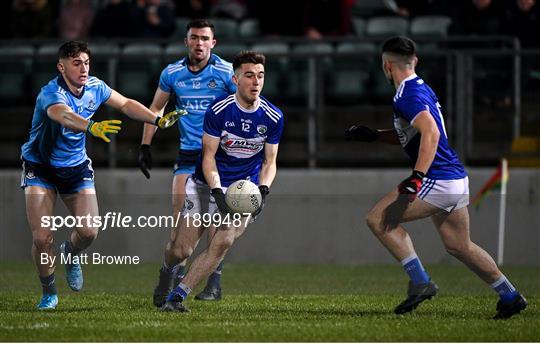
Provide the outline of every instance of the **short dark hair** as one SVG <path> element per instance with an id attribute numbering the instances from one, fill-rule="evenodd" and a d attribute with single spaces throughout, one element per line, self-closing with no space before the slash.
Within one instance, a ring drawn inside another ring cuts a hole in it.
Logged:
<path id="1" fill-rule="evenodd" d="M 211 29 L 213 35 L 215 36 L 215 28 L 214 26 L 209 20 L 205 19 L 194 19 L 189 22 L 186 26 L 186 34 L 192 28 L 205 28 L 207 27 Z"/>
<path id="2" fill-rule="evenodd" d="M 260 64 L 265 65 L 265 56 L 261 53 L 260 53 L 253 51 L 242 51 L 236 55 L 233 60 L 233 70 L 235 71 L 239 68 L 240 68 L 242 64 L 252 63 L 253 64 Z"/>
<path id="3" fill-rule="evenodd" d="M 73 58 L 78 57 L 82 53 L 86 53 L 90 57 L 91 53 L 87 43 L 82 41 L 68 41 L 61 46 L 58 51 L 58 58 L 60 59 Z"/>
<path id="4" fill-rule="evenodd" d="M 406 37 L 393 37 L 388 39 L 382 44 L 381 51 L 383 54 L 388 53 L 405 57 L 413 57 L 416 53 L 416 45 L 414 41 Z"/>

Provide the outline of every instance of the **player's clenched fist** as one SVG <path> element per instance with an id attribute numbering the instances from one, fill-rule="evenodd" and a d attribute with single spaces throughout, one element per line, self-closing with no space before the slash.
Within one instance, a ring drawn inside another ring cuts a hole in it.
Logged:
<path id="1" fill-rule="evenodd" d="M 121 129 L 120 124 L 123 123 L 119 120 L 106 120 L 99 122 L 95 122 L 90 120 L 86 130 L 94 136 L 100 138 L 109 144 L 110 140 L 106 135 L 109 134 L 114 134 L 118 133 Z"/>
<path id="2" fill-rule="evenodd" d="M 379 133 L 378 131 L 365 126 L 359 125 L 354 125 L 345 131 L 345 138 L 348 140 L 353 140 L 365 142 L 371 142 L 376 141 L 379 137 Z"/>
<path id="3" fill-rule="evenodd" d="M 422 172 L 415 170 L 413 170 L 412 174 L 398 185 L 398 191 L 400 194 L 404 194 L 408 196 L 409 202 L 413 202 L 421 188 L 423 179 L 425 174 Z"/>

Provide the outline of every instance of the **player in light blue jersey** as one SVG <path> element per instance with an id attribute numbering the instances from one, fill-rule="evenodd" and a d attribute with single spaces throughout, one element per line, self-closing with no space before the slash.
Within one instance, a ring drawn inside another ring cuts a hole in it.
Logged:
<path id="1" fill-rule="evenodd" d="M 276 161 L 279 143 L 283 128 L 283 113 L 260 95 L 264 82 L 264 69 L 265 57 L 261 54 L 253 52 L 242 52 L 234 58 L 233 64 L 235 73 L 233 79 L 237 87 L 236 94 L 219 98 L 208 109 L 205 116 L 202 157 L 197 164 L 196 171 L 187 181 L 185 206 L 182 212 L 184 219 L 171 249 L 179 260 L 188 259 L 202 234 L 201 224 L 196 222 L 197 215 L 210 214 L 217 229 L 205 250 L 196 257 L 182 282 L 171 291 L 162 310 L 180 312 L 188 311 L 182 302 L 186 299 L 191 290 L 215 269 L 238 237 L 244 233 L 249 217 L 237 222 L 227 220 L 231 214 L 225 202 L 225 191 L 232 182 L 242 179 L 248 179 L 257 184 L 263 198 L 263 205 L 277 171 Z M 258 211 L 262 210 L 262 204 Z"/>
<path id="2" fill-rule="evenodd" d="M 87 132 L 108 142 L 107 134 L 116 134 L 120 129 L 121 120 L 107 120 L 100 122 L 95 122 L 91 119 L 98 107 L 104 103 L 117 109 L 131 118 L 153 124 L 162 128 L 174 125 L 175 119 L 167 116 L 161 118 L 135 100 L 126 98 L 106 85 L 103 81 L 89 75 L 90 63 L 90 50 L 85 42 L 71 41 L 59 47 L 57 68 L 60 74 L 42 88 L 37 98 L 29 139 L 22 147 L 23 172 L 20 185 L 25 190 L 27 215 L 33 239 L 32 253 L 42 285 L 43 297 L 38 305 L 38 309 L 54 309 L 58 302 L 54 271 L 56 263 L 53 247 L 52 222 L 56 200 L 59 194 L 70 213 L 78 220 L 89 215 L 93 218 L 98 215 L 98 208 L 96 194 L 94 187 L 94 173 L 85 146 Z M 97 235 L 98 229 L 92 221 L 82 221 L 76 223 L 69 239 L 60 245 L 61 258 L 65 263 L 68 283 L 72 290 L 79 291 L 84 283 L 78 254 L 90 245 Z"/>
<path id="3" fill-rule="evenodd" d="M 413 173 L 400 183 L 397 188 L 388 194 L 371 209 L 366 220 L 369 227 L 379 240 L 402 265 L 409 276 L 408 297 L 394 309 L 395 313 L 402 314 L 412 311 L 422 302 L 436 295 L 438 288 L 423 267 L 414 249 L 410 236 L 400 223 L 431 217 L 448 252 L 461 261 L 499 294 L 495 318 L 500 319 L 508 318 L 526 308 L 527 304 L 525 299 L 502 273 L 490 255 L 470 240 L 468 206 L 469 198 L 468 177 L 454 150 L 449 145 L 440 105 L 434 91 L 414 72 L 417 61 L 415 42 L 405 37 L 394 37 L 385 41 L 382 47 L 383 70 L 387 78 L 397 89 L 393 100 L 394 114 L 394 129 L 376 130 L 363 126 L 353 126 L 346 131 L 346 138 L 362 141 L 379 141 L 391 144 L 401 144 L 414 163 Z"/>
<path id="4" fill-rule="evenodd" d="M 172 196 L 173 214 L 178 214 L 184 204 L 186 179 L 195 171 L 195 164 L 201 152 L 201 144 L 204 115 L 208 106 L 219 97 L 233 93 L 237 90 L 232 80 L 233 70 L 231 64 L 211 52 L 216 43 L 213 24 L 207 20 L 197 19 L 188 23 L 186 28 L 187 32 L 184 42 L 188 50 L 188 55 L 180 60 L 167 66 L 161 73 L 159 84 L 152 103 L 150 109 L 156 113 L 163 113 L 171 94 L 174 94 L 176 108 L 185 108 L 189 113 L 178 121 L 180 136 L 179 151 L 173 173 Z M 186 261 L 178 261 L 171 251 L 171 245 L 177 234 L 177 229 L 173 228 L 170 235 L 170 240 L 165 249 L 163 266 L 161 267 L 159 280 L 153 294 L 153 302 L 157 307 L 161 307 L 171 289 L 174 275 L 177 280 L 181 280 L 185 273 Z M 150 125 L 145 125 L 139 157 L 140 167 L 145 177 L 150 178 L 149 170 L 152 166 L 150 147 L 156 129 Z M 220 264 L 214 273 L 209 277 L 207 285 L 196 298 L 200 300 L 221 300 L 221 275 L 223 264 Z M 214 234 L 209 230 L 209 237 Z"/>

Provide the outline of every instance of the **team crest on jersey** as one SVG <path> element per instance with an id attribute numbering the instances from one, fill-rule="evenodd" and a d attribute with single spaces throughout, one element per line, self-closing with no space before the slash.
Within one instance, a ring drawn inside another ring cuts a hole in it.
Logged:
<path id="1" fill-rule="evenodd" d="M 32 172 L 34 171 L 27 171 L 26 176 L 27 179 L 34 179 L 35 177 L 34 173 Z"/>
<path id="2" fill-rule="evenodd" d="M 267 131 L 267 126 L 263 125 L 258 125 L 257 128 L 257 132 L 262 135 L 266 133 Z"/>
<path id="3" fill-rule="evenodd" d="M 90 101 L 88 103 L 88 109 L 91 110 L 95 110 L 96 104 L 94 100 L 95 99 L 90 99 Z"/>
<path id="4" fill-rule="evenodd" d="M 217 82 L 213 79 L 207 84 L 208 88 L 209 88 L 213 89 L 217 87 Z"/>

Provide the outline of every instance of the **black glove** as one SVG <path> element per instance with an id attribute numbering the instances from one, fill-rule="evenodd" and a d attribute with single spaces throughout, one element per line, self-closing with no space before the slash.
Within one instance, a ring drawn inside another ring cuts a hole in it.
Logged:
<path id="1" fill-rule="evenodd" d="M 345 138 L 348 140 L 352 140 L 366 142 L 371 142 L 376 141 L 379 137 L 379 133 L 378 131 L 365 126 L 358 125 L 358 126 L 354 125 L 345 131 Z"/>
<path id="2" fill-rule="evenodd" d="M 225 215 L 232 212 L 231 211 L 226 203 L 225 199 L 225 195 L 222 189 L 218 187 L 211 190 L 211 193 L 215 200 L 217 206 L 220 212 L 224 215 Z"/>
<path id="3" fill-rule="evenodd" d="M 407 195 L 409 202 L 413 202 L 421 188 L 423 180 L 425 173 L 415 170 L 413 170 L 412 174 L 398 185 L 398 192 L 401 194 Z"/>
<path id="4" fill-rule="evenodd" d="M 260 207 L 252 214 L 252 216 L 256 216 L 260 214 L 265 204 L 265 199 L 266 197 L 269 193 L 269 187 L 265 185 L 259 185 L 259 189 L 262 199 Z"/>
<path id="5" fill-rule="evenodd" d="M 142 172 L 146 177 L 148 179 L 150 179 L 150 175 L 149 170 L 153 169 L 152 168 L 152 158 L 150 150 L 150 145 L 146 144 L 142 144 L 140 147 L 138 160 L 140 168 Z"/>

